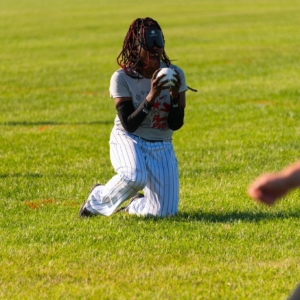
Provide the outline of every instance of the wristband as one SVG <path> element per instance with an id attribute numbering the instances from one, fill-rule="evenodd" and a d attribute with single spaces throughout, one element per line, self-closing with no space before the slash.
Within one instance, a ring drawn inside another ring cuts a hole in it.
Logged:
<path id="1" fill-rule="evenodd" d="M 142 111 L 147 114 L 148 114 L 151 109 L 153 105 L 145 99 L 144 99 L 143 103 L 143 107 Z"/>
<path id="2" fill-rule="evenodd" d="M 179 105 L 180 96 L 178 93 L 178 97 L 175 99 L 170 96 L 172 106 L 174 107 L 178 107 Z"/>

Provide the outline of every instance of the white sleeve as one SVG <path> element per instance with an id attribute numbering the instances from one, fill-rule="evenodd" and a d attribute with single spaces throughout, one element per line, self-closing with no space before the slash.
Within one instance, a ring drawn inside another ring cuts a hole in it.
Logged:
<path id="1" fill-rule="evenodd" d="M 120 71 L 116 71 L 112 76 L 110 81 L 110 85 L 109 90 L 111 99 L 112 98 L 127 97 L 131 97 L 131 96 L 128 85 L 124 77 L 124 73 L 123 75 Z"/>

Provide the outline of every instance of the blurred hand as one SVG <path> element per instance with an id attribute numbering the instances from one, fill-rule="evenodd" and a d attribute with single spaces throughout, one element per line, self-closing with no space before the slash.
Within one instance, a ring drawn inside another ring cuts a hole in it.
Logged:
<path id="1" fill-rule="evenodd" d="M 289 184 L 289 179 L 279 174 L 264 174 L 256 179 L 249 187 L 248 192 L 249 196 L 255 200 L 264 203 L 268 205 L 272 205 L 280 198 L 287 194 L 291 188 Z"/>
<path id="2" fill-rule="evenodd" d="M 160 94 L 162 90 L 166 89 L 167 88 L 162 86 L 168 81 L 159 81 L 166 75 L 157 76 L 157 73 L 162 69 L 157 69 L 153 74 L 152 78 L 151 79 L 151 88 L 149 93 L 146 98 L 148 102 L 152 103 L 153 104 L 155 100 Z"/>

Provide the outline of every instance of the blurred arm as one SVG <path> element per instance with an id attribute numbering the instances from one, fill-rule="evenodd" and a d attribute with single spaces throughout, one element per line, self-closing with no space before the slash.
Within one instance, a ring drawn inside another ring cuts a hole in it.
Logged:
<path id="1" fill-rule="evenodd" d="M 264 174 L 260 176 L 249 186 L 248 193 L 250 197 L 257 201 L 262 202 L 268 205 L 272 205 L 279 199 L 285 195 L 291 190 L 300 186 L 300 161 L 299 161 L 291 165 L 276 173 L 270 174 Z"/>

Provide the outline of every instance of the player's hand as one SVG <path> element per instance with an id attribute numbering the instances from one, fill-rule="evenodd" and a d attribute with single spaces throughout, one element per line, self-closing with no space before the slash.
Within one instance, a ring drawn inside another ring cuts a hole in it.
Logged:
<path id="1" fill-rule="evenodd" d="M 256 179 L 249 187 L 248 191 L 248 195 L 255 200 L 263 203 L 268 205 L 272 205 L 279 199 L 289 192 L 290 188 L 286 178 L 282 177 L 277 174 L 264 174 Z"/>
<path id="2" fill-rule="evenodd" d="M 181 82 L 179 74 L 175 68 L 174 70 L 176 74 L 175 76 L 176 80 L 175 82 L 174 80 L 175 85 L 171 88 L 170 92 L 170 96 L 174 99 L 177 99 L 178 97 L 179 91 L 181 84 Z"/>
<path id="3" fill-rule="evenodd" d="M 166 89 L 166 88 L 162 86 L 168 81 L 164 81 L 160 82 L 160 80 L 166 75 L 157 76 L 157 74 L 160 70 L 161 69 L 157 69 L 153 74 L 152 78 L 151 79 L 151 88 L 149 93 L 146 98 L 150 103 L 154 103 L 155 99 L 159 96 L 162 90 Z"/>

